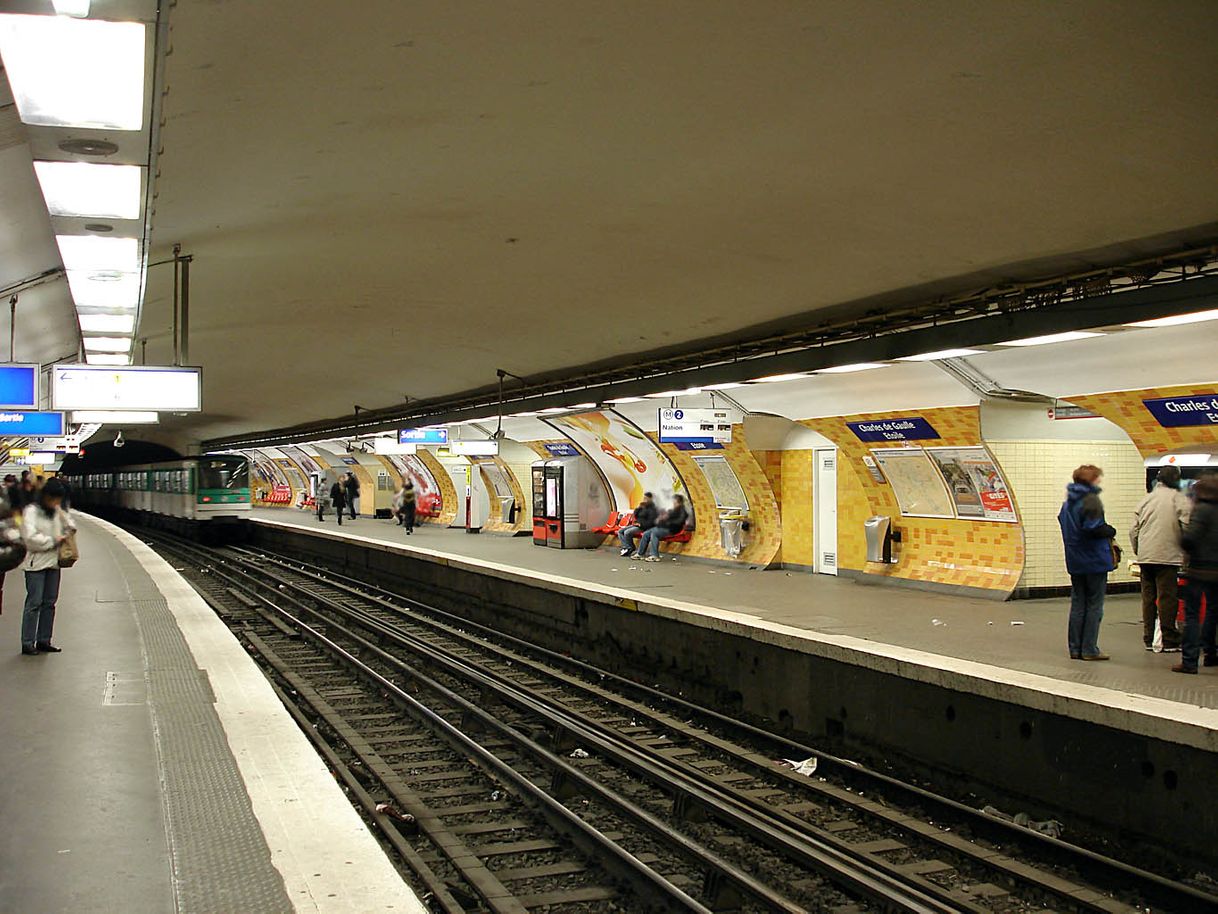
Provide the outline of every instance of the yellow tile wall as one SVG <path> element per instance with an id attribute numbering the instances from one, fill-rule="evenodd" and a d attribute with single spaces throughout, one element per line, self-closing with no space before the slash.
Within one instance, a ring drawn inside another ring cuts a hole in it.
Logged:
<path id="1" fill-rule="evenodd" d="M 1102 467 L 1105 474 L 1102 484 L 1106 518 L 1118 531 L 1118 539 L 1129 558 L 1128 532 L 1133 512 L 1145 491 L 1142 457 L 1132 443 L 1107 440 L 991 440 L 987 445 L 1000 463 L 1012 491 L 1016 493 L 1026 541 L 1026 561 L 1021 587 L 1069 586 L 1057 516 L 1074 469 L 1086 462 Z M 1114 581 L 1133 580 L 1126 564 L 1110 578 Z"/>
<path id="2" fill-rule="evenodd" d="M 782 527 L 783 533 L 782 562 L 811 568 L 814 563 L 813 525 L 813 495 L 812 450 L 789 450 L 781 452 Z M 839 490 L 842 485 L 839 477 Z"/>
<path id="3" fill-rule="evenodd" d="M 446 527 L 452 524 L 456 517 L 459 503 L 457 493 L 450 476 L 438 459 L 427 448 L 419 448 L 416 455 L 424 465 L 428 468 L 436 482 L 441 494 L 441 503 L 440 514 L 435 518 L 420 518 L 420 522 L 431 523 Z"/>
<path id="4" fill-rule="evenodd" d="M 1163 428 L 1141 402 L 1145 399 L 1218 394 L 1218 381 L 1210 384 L 1155 388 L 1073 396 L 1067 398 L 1072 402 L 1087 408 L 1120 426 L 1129 436 L 1144 457 L 1185 450 L 1200 445 L 1210 448 L 1218 444 L 1218 426 L 1202 426 L 1179 428 Z"/>

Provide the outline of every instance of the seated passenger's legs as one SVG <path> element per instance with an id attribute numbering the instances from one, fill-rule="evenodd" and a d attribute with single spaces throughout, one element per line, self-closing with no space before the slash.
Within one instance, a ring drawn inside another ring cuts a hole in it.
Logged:
<path id="1" fill-rule="evenodd" d="M 638 554 L 649 557 L 658 557 L 660 544 L 665 532 L 661 527 L 653 527 L 643 533 L 639 543 Z"/>
<path id="2" fill-rule="evenodd" d="M 631 554 L 634 550 L 634 545 L 633 538 L 641 533 L 641 528 L 637 525 L 632 525 L 622 529 L 618 532 L 618 536 L 622 551 L 621 554 L 625 556 Z"/>

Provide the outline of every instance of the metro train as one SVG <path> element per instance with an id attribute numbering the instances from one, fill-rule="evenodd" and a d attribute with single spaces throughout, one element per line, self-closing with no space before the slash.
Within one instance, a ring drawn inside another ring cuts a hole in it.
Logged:
<path id="1" fill-rule="evenodd" d="M 251 506 L 248 460 L 240 455 L 215 455 L 112 468 L 104 471 L 61 474 L 71 487 L 72 506 L 88 511 L 135 515 L 140 522 L 155 526 L 189 528 L 204 522 L 209 526 L 231 524 L 248 518 Z"/>

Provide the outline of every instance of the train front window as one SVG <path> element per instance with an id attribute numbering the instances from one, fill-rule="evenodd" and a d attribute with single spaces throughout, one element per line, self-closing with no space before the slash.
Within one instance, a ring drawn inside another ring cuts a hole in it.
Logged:
<path id="1" fill-rule="evenodd" d="M 205 460 L 199 462 L 199 489 L 246 489 L 249 485 L 247 464 L 217 460 Z"/>

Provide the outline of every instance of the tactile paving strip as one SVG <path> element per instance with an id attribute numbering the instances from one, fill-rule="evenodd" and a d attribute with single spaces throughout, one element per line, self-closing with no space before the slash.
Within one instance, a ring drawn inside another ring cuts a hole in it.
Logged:
<path id="1" fill-rule="evenodd" d="M 278 914 L 294 910 L 255 816 L 238 769 L 213 706 L 214 696 L 204 671 L 197 669 L 188 647 L 166 603 L 142 567 L 126 550 L 112 550 L 131 591 L 132 607 L 142 635 L 148 666 L 148 697 L 152 710 L 163 781 L 162 787 L 173 862 L 177 914 L 210 914 L 239 911 L 243 914 Z"/>

